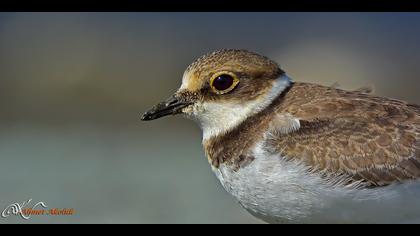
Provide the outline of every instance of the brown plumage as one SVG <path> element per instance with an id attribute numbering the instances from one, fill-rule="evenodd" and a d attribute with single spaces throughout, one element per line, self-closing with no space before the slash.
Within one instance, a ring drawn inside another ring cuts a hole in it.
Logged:
<path id="1" fill-rule="evenodd" d="M 323 171 L 333 174 L 341 174 L 347 176 L 349 181 L 363 181 L 367 187 L 381 186 L 420 178 L 420 107 L 406 102 L 369 95 L 360 91 L 348 91 L 307 83 L 293 83 L 291 87 L 262 112 L 249 118 L 235 129 L 225 135 L 217 137 L 205 143 L 205 148 L 211 158 L 213 165 L 217 166 L 221 163 L 227 163 L 239 168 L 243 156 L 247 156 L 247 151 L 256 141 L 255 137 L 261 136 L 274 120 L 276 123 L 276 115 L 287 114 L 299 119 L 301 127 L 297 130 L 289 133 L 276 132 L 275 125 L 267 141 L 267 149 L 280 154 L 290 160 L 299 160 L 315 171 Z"/>
<path id="2" fill-rule="evenodd" d="M 354 180 L 363 180 L 371 186 L 380 186 L 412 179 L 420 179 L 420 107 L 401 101 L 367 95 L 358 91 L 346 91 L 312 84 L 296 83 L 288 92 L 276 110 L 281 113 L 289 113 L 300 120 L 301 126 L 298 131 L 287 134 L 279 134 L 272 136 L 269 142 L 280 152 L 290 159 L 298 158 L 308 165 L 318 170 L 324 170 L 346 174 Z"/>

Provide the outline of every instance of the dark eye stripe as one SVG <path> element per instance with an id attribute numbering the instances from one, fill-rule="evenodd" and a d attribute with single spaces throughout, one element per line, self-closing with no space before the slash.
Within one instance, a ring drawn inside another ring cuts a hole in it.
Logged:
<path id="1" fill-rule="evenodd" d="M 228 89 L 233 85 L 234 81 L 233 77 L 229 75 L 225 74 L 223 74 L 214 79 L 212 84 L 214 88 L 220 91 L 223 91 Z"/>

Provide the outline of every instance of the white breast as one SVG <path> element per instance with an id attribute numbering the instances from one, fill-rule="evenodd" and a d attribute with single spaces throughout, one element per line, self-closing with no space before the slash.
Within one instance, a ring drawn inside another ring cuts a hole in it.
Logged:
<path id="1" fill-rule="evenodd" d="M 267 222 L 274 223 L 284 222 L 303 223 L 396 223 L 420 222 L 420 183 L 410 183 L 372 189 L 360 189 L 329 183 L 314 173 L 309 173 L 304 165 L 290 161 L 285 161 L 281 156 L 271 155 L 262 149 L 264 143 L 260 143 L 252 150 L 255 159 L 252 163 L 236 172 L 231 168 L 222 164 L 218 169 L 213 169 L 224 188 L 237 199 L 242 206 L 255 216 Z"/>

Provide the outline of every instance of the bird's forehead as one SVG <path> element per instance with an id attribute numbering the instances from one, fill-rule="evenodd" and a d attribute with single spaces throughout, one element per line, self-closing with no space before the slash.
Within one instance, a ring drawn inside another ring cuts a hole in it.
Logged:
<path id="1" fill-rule="evenodd" d="M 201 80 L 200 77 L 198 73 L 197 73 L 186 71 L 183 76 L 182 78 L 182 82 L 181 87 L 180 89 L 194 92 L 200 90 L 203 86 L 205 82 L 202 78 Z"/>

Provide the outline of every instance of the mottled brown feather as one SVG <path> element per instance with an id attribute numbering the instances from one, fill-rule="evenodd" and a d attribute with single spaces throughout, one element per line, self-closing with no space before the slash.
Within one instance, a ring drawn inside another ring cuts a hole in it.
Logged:
<path id="1" fill-rule="evenodd" d="M 347 91 L 313 84 L 301 83 L 296 83 L 284 96 L 281 103 L 275 108 L 274 113 L 288 113 L 300 120 L 301 126 L 299 130 L 288 134 L 276 133 L 267 140 L 269 146 L 287 159 L 299 160 L 317 170 L 323 170 L 328 172 L 344 174 L 355 181 L 362 181 L 371 186 L 381 186 L 393 183 L 420 178 L 420 110 L 419 106 L 397 100 L 373 96 L 357 91 Z"/>

